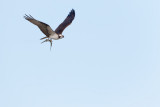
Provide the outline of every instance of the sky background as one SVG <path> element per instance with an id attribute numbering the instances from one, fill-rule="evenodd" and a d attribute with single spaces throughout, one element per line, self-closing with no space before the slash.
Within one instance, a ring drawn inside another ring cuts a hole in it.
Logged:
<path id="1" fill-rule="evenodd" d="M 1 25 L 0 34 L 1 39 L 0 44 L 0 107 L 160 107 L 160 25 L 160 0 L 76 0 L 1 0 L 0 7 L 0 11 L 1 15 L 0 20 Z M 34 25 L 27 21 L 22 17 L 26 14 L 30 14 L 35 18 L 48 24 L 54 29 L 64 20 L 72 8 L 75 9 L 76 14 L 75 19 L 71 25 L 63 31 L 64 39 L 53 41 L 53 46 L 50 52 L 50 44 L 48 43 L 41 44 L 40 38 L 44 37 L 44 34 Z"/>

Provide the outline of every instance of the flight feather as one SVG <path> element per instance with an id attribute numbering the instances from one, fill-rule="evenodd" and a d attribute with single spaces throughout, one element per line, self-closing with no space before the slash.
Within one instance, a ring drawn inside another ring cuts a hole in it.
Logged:
<path id="1" fill-rule="evenodd" d="M 42 22 L 35 19 L 30 15 L 28 16 L 29 15 L 25 15 L 24 18 L 29 21 L 35 25 L 37 25 L 42 32 L 48 37 L 49 37 L 49 35 L 53 32 L 54 32 L 48 24 Z"/>
<path id="2" fill-rule="evenodd" d="M 75 16 L 75 12 L 73 8 L 71 11 L 63 22 L 56 28 L 55 32 L 58 34 L 62 34 L 63 30 L 72 23 L 73 20 Z"/>

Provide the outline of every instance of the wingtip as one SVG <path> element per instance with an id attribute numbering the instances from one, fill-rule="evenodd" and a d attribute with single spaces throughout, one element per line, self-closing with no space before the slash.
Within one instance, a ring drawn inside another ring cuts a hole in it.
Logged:
<path id="1" fill-rule="evenodd" d="M 34 19 L 30 14 L 29 15 L 30 17 Z"/>
<path id="2" fill-rule="evenodd" d="M 71 9 L 69 16 L 71 15 L 75 15 L 75 11 L 72 7 L 72 11 Z"/>
<path id="3" fill-rule="evenodd" d="M 26 19 L 35 19 L 29 14 L 30 15 L 25 14 L 24 17 Z"/>
<path id="4" fill-rule="evenodd" d="M 25 20 L 28 16 L 26 13 L 24 16 Z"/>
<path id="5" fill-rule="evenodd" d="M 75 10 L 72 8 L 71 12 L 75 13 Z"/>
<path id="6" fill-rule="evenodd" d="M 26 19 L 27 16 L 26 13 L 23 17 Z"/>

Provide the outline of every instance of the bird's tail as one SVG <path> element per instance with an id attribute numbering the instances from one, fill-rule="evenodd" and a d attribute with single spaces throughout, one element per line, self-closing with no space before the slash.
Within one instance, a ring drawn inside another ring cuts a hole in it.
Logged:
<path id="1" fill-rule="evenodd" d="M 39 40 L 42 40 L 47 38 L 49 37 L 44 37 Z"/>

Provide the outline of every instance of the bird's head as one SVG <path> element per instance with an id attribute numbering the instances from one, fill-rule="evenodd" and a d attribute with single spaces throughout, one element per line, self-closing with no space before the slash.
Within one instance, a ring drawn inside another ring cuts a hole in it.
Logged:
<path id="1" fill-rule="evenodd" d="M 64 38 L 64 35 L 60 34 L 59 33 L 59 37 L 60 39 Z"/>

